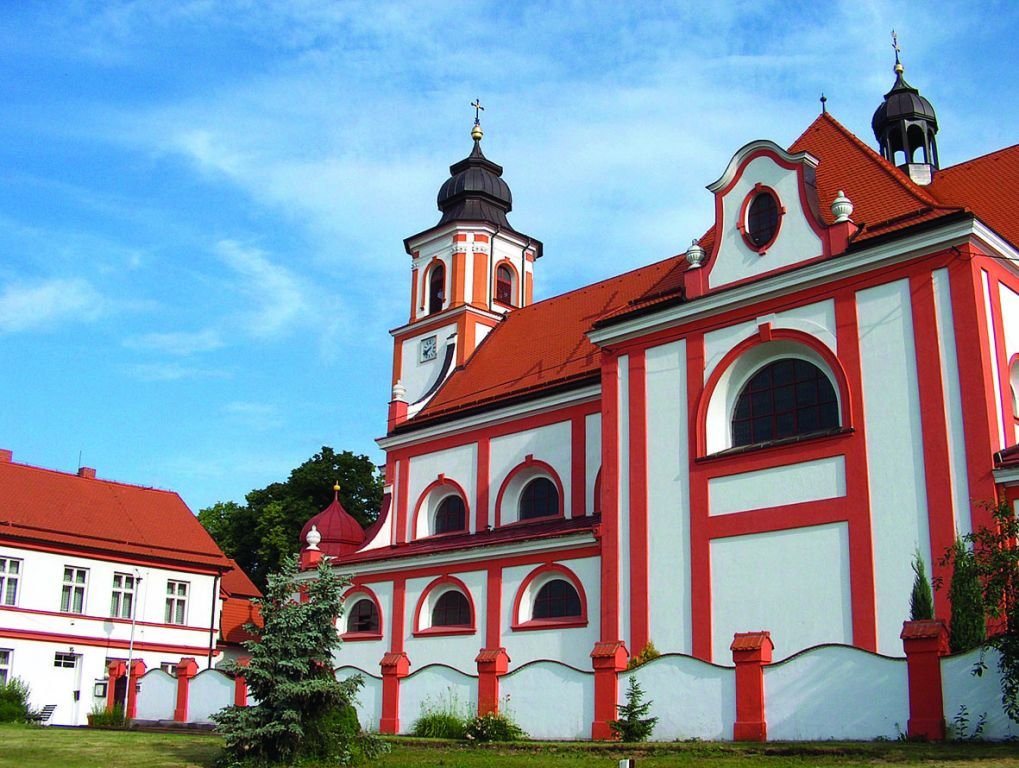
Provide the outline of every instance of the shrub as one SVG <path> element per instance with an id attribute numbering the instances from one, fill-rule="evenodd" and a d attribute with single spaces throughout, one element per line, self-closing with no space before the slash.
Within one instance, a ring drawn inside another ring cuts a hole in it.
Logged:
<path id="1" fill-rule="evenodd" d="M 952 564 L 952 575 L 950 583 L 949 595 L 952 611 L 949 642 L 952 653 L 964 652 L 983 645 L 986 637 L 986 621 L 981 584 L 975 555 L 961 539 L 957 539 L 946 555 L 944 562 Z"/>
<path id="2" fill-rule="evenodd" d="M 637 742 L 646 740 L 651 734 L 659 718 L 647 716 L 653 701 L 643 702 L 644 693 L 635 677 L 631 675 L 626 695 L 626 704 L 617 706 L 619 718 L 609 724 L 613 732 L 622 742 Z"/>
<path id="3" fill-rule="evenodd" d="M 30 692 L 29 686 L 19 678 L 13 677 L 0 687 L 0 722 L 23 722 L 28 719 L 30 712 L 28 701 Z"/>
<path id="4" fill-rule="evenodd" d="M 98 703 L 94 705 L 88 719 L 89 725 L 93 727 L 122 727 L 125 723 L 123 704 L 116 704 L 112 711 L 107 711 L 105 704 Z"/>
<path id="5" fill-rule="evenodd" d="M 630 658 L 627 667 L 628 671 L 634 669 L 660 656 L 661 654 L 650 640 L 639 653 Z"/>
<path id="6" fill-rule="evenodd" d="M 412 730 L 414 736 L 429 738 L 464 739 L 466 726 L 471 717 L 471 708 L 469 704 L 462 704 L 453 690 L 448 688 L 445 701 L 436 701 L 427 696 L 421 706 L 421 714 L 414 724 Z"/>
<path id="7" fill-rule="evenodd" d="M 507 713 L 489 713 L 472 719 L 466 724 L 464 735 L 467 740 L 477 742 L 513 741 L 525 738 L 526 734 Z"/>
<path id="8" fill-rule="evenodd" d="M 915 575 L 910 600 L 910 620 L 929 620 L 934 618 L 933 596 L 930 583 L 925 572 L 925 564 L 921 553 L 917 549 L 912 564 L 912 568 Z"/>

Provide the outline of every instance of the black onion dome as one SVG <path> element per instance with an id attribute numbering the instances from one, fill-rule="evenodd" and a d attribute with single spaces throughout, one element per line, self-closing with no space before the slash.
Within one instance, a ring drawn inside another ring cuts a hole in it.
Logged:
<path id="1" fill-rule="evenodd" d="M 506 215 L 512 208 L 512 196 L 509 186 L 501 177 L 503 170 L 501 166 L 487 159 L 481 151 L 480 136 L 475 139 L 473 149 L 469 156 L 450 167 L 451 177 L 445 181 L 438 192 L 437 203 L 442 215 L 437 226 L 454 221 L 482 221 L 510 228 Z"/>
<path id="2" fill-rule="evenodd" d="M 892 89 L 886 94 L 883 101 L 876 110 L 872 119 L 872 128 L 879 141 L 889 123 L 904 121 L 925 121 L 936 131 L 937 121 L 934 109 L 930 102 L 904 80 L 902 71 L 897 69 L 897 77 Z"/>

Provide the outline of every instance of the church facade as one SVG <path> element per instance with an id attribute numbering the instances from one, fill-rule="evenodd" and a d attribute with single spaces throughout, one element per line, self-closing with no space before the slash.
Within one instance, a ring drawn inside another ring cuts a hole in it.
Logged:
<path id="1" fill-rule="evenodd" d="M 543 254 L 542 242 L 510 225 L 511 195 L 500 167 L 484 156 L 477 121 L 470 155 L 455 165 L 439 193 L 440 221 L 404 242 L 411 264 L 408 321 L 394 330 L 392 397 L 384 439 L 386 495 L 378 521 L 362 533 L 336 502 L 304 527 L 301 555 L 307 565 L 326 555 L 353 578 L 341 623 L 343 664 L 381 678 L 372 704 L 383 732 L 407 732 L 418 712 L 399 691 L 407 672 L 433 666 L 478 676 L 476 700 L 482 709 L 498 706 L 498 676 L 545 660 L 595 674 L 652 644 L 660 651 L 730 665 L 735 634 L 767 629 L 778 660 L 821 644 L 841 644 L 899 657 L 917 551 L 937 576 L 948 577 L 938 560 L 957 537 L 991 521 L 985 503 L 1019 499 L 1019 408 L 1019 225 L 1015 216 L 1019 145 L 945 169 L 938 166 L 935 110 L 903 77 L 897 62 L 894 84 L 874 114 L 875 150 L 824 111 L 787 149 L 763 139 L 740 148 L 709 188 L 716 213 L 703 236 L 672 258 L 536 303 L 531 298 Z M 598 688 L 584 716 L 594 737 L 606 736 L 619 691 Z M 937 615 L 949 619 L 947 589 L 936 593 Z"/>

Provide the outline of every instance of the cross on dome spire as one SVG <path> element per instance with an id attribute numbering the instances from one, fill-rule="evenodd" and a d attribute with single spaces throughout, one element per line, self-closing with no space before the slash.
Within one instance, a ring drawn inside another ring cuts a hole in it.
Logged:
<path id="1" fill-rule="evenodd" d="M 901 51 L 897 39 L 897 35 L 894 28 L 891 33 L 892 37 L 892 45 L 895 55 L 895 63 L 894 70 L 897 74 L 901 74 L 904 70 L 904 68 L 900 61 L 899 55 Z"/>
<path id="2" fill-rule="evenodd" d="M 480 111 L 484 111 L 485 107 L 480 104 L 480 99 L 477 98 L 469 105 L 475 108 L 475 119 L 471 134 L 472 138 L 476 141 L 480 141 L 483 135 L 483 131 L 480 124 Z"/>

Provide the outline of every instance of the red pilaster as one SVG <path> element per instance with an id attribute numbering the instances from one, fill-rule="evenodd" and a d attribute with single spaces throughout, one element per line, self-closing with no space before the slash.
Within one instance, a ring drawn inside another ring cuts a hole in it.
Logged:
<path id="1" fill-rule="evenodd" d="M 592 738 L 598 740 L 609 740 L 615 738 L 609 723 L 617 719 L 618 681 L 618 673 L 626 667 L 628 653 L 622 641 L 597 642 L 591 652 L 592 664 L 595 674 L 594 719 L 592 726 Z"/>
<path id="2" fill-rule="evenodd" d="M 234 706 L 248 706 L 248 690 L 245 676 L 239 671 L 235 674 L 234 681 L 235 688 L 234 693 Z M 248 666 L 250 658 L 242 658 L 237 661 L 238 666 L 244 667 Z"/>
<path id="3" fill-rule="evenodd" d="M 930 740 L 943 740 L 945 736 L 945 726 L 940 658 L 948 653 L 948 634 L 943 620 L 905 621 L 900 635 L 907 658 L 909 706 L 909 718 L 906 731 L 909 737 L 921 737 Z"/>
<path id="4" fill-rule="evenodd" d="M 405 652 L 391 652 L 385 654 L 380 663 L 383 678 L 382 693 L 382 714 L 380 722 L 380 732 L 386 734 L 399 734 L 399 706 L 400 680 L 409 673 L 410 662 Z"/>
<path id="5" fill-rule="evenodd" d="M 139 678 L 145 674 L 146 668 L 145 662 L 141 659 L 132 659 L 127 691 L 127 697 L 125 717 L 129 720 L 136 718 L 137 704 L 137 696 L 138 682 Z"/>
<path id="6" fill-rule="evenodd" d="M 736 633 L 730 648 L 736 668 L 735 675 L 736 717 L 733 729 L 733 740 L 738 741 L 767 741 L 767 725 L 765 711 L 764 666 L 772 661 L 773 644 L 767 631 L 758 632 Z"/>
<path id="7" fill-rule="evenodd" d="M 107 700 L 106 712 L 112 713 L 115 706 L 115 694 L 118 680 L 126 675 L 126 662 L 120 661 L 112 661 L 108 663 L 107 671 L 108 675 Z"/>
<path id="8" fill-rule="evenodd" d="M 186 722 L 188 718 L 188 705 L 190 682 L 193 677 L 197 674 L 198 666 L 194 657 L 183 657 L 176 666 L 177 690 L 176 707 L 174 713 L 174 722 Z"/>
<path id="9" fill-rule="evenodd" d="M 476 658 L 478 673 L 478 715 L 497 714 L 499 703 L 499 677 L 507 672 L 510 659 L 503 647 L 482 649 Z"/>

